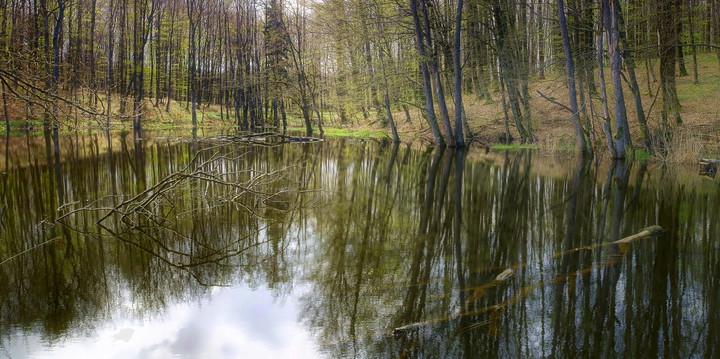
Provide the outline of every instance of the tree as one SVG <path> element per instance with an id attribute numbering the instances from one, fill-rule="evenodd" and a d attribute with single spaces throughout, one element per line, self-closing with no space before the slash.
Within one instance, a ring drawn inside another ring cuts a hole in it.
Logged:
<path id="1" fill-rule="evenodd" d="M 445 147 L 445 141 L 439 129 L 434 108 L 432 85 L 428 68 L 428 56 L 425 43 L 423 26 L 421 26 L 420 17 L 418 10 L 418 0 L 411 0 L 410 4 L 410 8 L 413 19 L 416 47 L 420 58 L 419 59 L 426 105 L 427 117 L 427 121 L 432 131 L 435 144 L 442 147 Z"/>
<path id="2" fill-rule="evenodd" d="M 618 6 L 618 2 L 614 0 L 602 0 L 601 10 L 603 14 L 604 25 L 607 33 L 610 62 L 610 67 L 614 93 L 615 121 L 617 136 L 611 141 L 612 145 L 611 151 L 614 158 L 625 158 L 626 154 L 626 148 L 631 146 L 630 134 L 625 104 L 624 91 L 622 85 L 621 68 L 622 64 L 620 48 L 619 14 L 620 10 Z"/>
<path id="3" fill-rule="evenodd" d="M 661 113 L 661 124 L 664 135 L 668 136 L 670 132 L 668 121 L 669 113 L 672 111 L 677 124 L 682 124 L 682 119 L 680 113 L 680 104 L 677 95 L 677 91 L 675 77 L 675 67 L 677 56 L 677 44 L 679 43 L 678 24 L 680 20 L 679 15 L 678 0 L 660 1 L 656 3 L 657 23 L 659 35 L 659 40 L 660 75 L 662 98 L 663 103 Z"/>
<path id="4" fill-rule="evenodd" d="M 186 6 L 187 16 L 189 23 L 189 40 L 190 44 L 188 69 L 189 79 L 188 77 L 189 87 L 189 99 L 191 106 L 192 126 L 197 128 L 197 43 L 197 30 L 198 24 L 201 20 L 203 6 L 196 0 L 186 0 Z"/>
<path id="5" fill-rule="evenodd" d="M 464 4 L 464 0 L 458 0 L 455 23 L 455 32 L 453 52 L 453 64 L 455 79 L 455 142 L 457 147 L 464 147 L 465 145 L 462 126 L 464 110 L 463 111 L 462 90 L 462 75 L 461 52 L 461 36 L 462 14 Z"/>
<path id="6" fill-rule="evenodd" d="M 571 117 L 575 130 L 578 149 L 583 153 L 588 153 L 591 149 L 584 131 L 580 123 L 579 116 L 579 112 L 577 100 L 577 91 L 575 83 L 575 74 L 574 63 L 571 51 L 571 46 L 569 37 L 564 5 L 563 0 L 557 0 L 559 25 L 560 26 L 565 58 L 565 66 L 568 88 Z"/>
<path id="7" fill-rule="evenodd" d="M 284 98 L 284 89 L 289 81 L 288 74 L 288 58 L 289 46 L 286 27 L 284 22 L 281 2 L 277 0 L 272 0 L 267 4 L 265 30 L 264 34 L 265 38 L 267 78 L 268 95 L 271 102 L 273 118 L 273 124 L 277 127 L 279 123 L 279 107 L 283 102 Z"/>
<path id="8" fill-rule="evenodd" d="M 509 108 L 513 117 L 515 125 L 521 137 L 521 142 L 534 142 L 535 138 L 533 134 L 527 89 L 527 73 L 524 60 L 524 48 L 520 39 L 526 35 L 518 33 L 517 18 L 513 12 L 514 8 L 511 3 L 498 0 L 493 0 L 491 5 L 493 17 L 496 54 L 499 66 L 499 74 L 507 89 Z"/>

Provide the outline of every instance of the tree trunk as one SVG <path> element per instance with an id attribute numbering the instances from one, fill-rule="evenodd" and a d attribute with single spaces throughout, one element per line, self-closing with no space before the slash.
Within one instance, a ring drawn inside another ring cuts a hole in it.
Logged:
<path id="1" fill-rule="evenodd" d="M 95 43 L 96 23 L 96 16 L 97 0 L 92 0 L 91 3 L 90 34 L 89 52 L 90 74 L 90 87 L 92 92 L 93 98 L 93 105 L 97 105 L 98 97 L 96 75 Z"/>
<path id="2" fill-rule="evenodd" d="M 464 4 L 464 0 L 458 0 L 455 23 L 455 32 L 453 52 L 453 63 L 455 82 L 455 143 L 457 147 L 465 147 L 465 143 L 462 126 L 463 118 L 462 83 L 461 44 L 461 35 L 462 13 Z"/>
<path id="3" fill-rule="evenodd" d="M 606 139 L 606 143 L 611 153 L 613 158 L 617 157 L 613 140 L 612 130 L 610 120 L 608 101 L 605 77 L 604 73 L 603 54 L 603 42 L 604 24 L 606 21 L 607 12 L 604 6 L 600 13 L 601 18 L 600 25 L 600 34 L 596 36 L 597 48 L 597 58 L 599 77 L 600 89 L 601 93 L 600 93 L 602 108 L 603 130 Z"/>
<path id="4" fill-rule="evenodd" d="M 195 5 L 195 0 L 187 0 L 187 8 L 189 24 L 189 37 L 190 45 L 188 76 L 188 82 L 189 99 L 191 103 L 191 109 L 192 127 L 197 128 L 197 97 L 196 90 L 197 92 L 196 73 L 197 67 L 196 63 L 197 59 L 197 47 L 196 38 L 197 22 L 196 13 L 198 10 Z"/>
<path id="5" fill-rule="evenodd" d="M 433 43 L 431 35 L 431 31 L 428 8 L 426 0 L 420 0 L 420 3 L 423 15 L 423 21 L 425 32 L 426 45 L 430 55 L 428 62 L 430 72 L 435 83 L 435 88 L 434 86 L 441 117 L 441 123 L 444 128 L 445 136 L 445 140 L 448 146 L 455 147 L 455 139 L 450 121 L 448 110 L 438 64 L 438 55 Z"/>
<path id="6" fill-rule="evenodd" d="M 576 90 L 574 68 L 574 62 L 572 57 L 571 48 L 567 25 L 563 0 L 557 0 L 558 8 L 558 15 L 562 38 L 565 58 L 565 67 L 569 94 L 569 98 L 572 120 L 575 130 L 578 149 L 584 154 L 589 153 L 590 149 L 585 135 L 579 120 L 579 115 Z"/>
<path id="7" fill-rule="evenodd" d="M 61 0 L 57 0 L 57 5 L 58 13 L 53 33 L 52 45 L 53 49 L 52 76 L 51 88 L 52 93 L 56 98 L 59 94 L 60 64 L 60 58 L 62 42 L 62 33 L 64 17 L 65 1 Z M 59 127 L 58 112 L 58 106 L 57 101 L 53 101 L 53 132 L 56 133 Z"/>
<path id="8" fill-rule="evenodd" d="M 400 139 L 394 119 L 392 115 L 389 90 L 389 86 L 386 68 L 384 58 L 384 53 L 385 49 L 381 47 L 379 50 L 379 58 L 383 76 L 384 88 L 385 91 L 384 96 L 384 102 L 386 114 L 387 119 L 391 127 L 391 130 L 394 142 L 399 142 Z"/>
<path id="9" fill-rule="evenodd" d="M 620 4 L 618 0 L 613 0 L 617 10 L 619 28 L 620 40 L 622 47 L 621 55 L 625 61 L 626 67 L 628 73 L 630 89 L 633 96 L 638 121 L 646 148 L 651 149 L 652 145 L 646 117 L 642 102 L 642 98 L 635 70 L 635 59 L 634 54 L 630 51 L 630 47 L 627 34 L 626 27 L 622 13 Z"/>
<path id="10" fill-rule="evenodd" d="M 687 76 L 688 72 L 686 66 L 684 56 L 684 52 L 682 40 L 683 29 L 682 22 L 682 0 L 667 0 L 675 2 L 676 7 L 675 8 L 676 13 L 674 14 L 677 18 L 675 22 L 676 28 L 676 35 L 677 43 L 676 41 L 677 56 L 679 71 L 679 76 Z"/>
<path id="11" fill-rule="evenodd" d="M 110 0 L 109 10 L 110 18 L 108 26 L 108 47 L 107 70 L 106 99 L 107 106 L 106 113 L 106 130 L 110 130 L 112 99 L 112 92 L 114 81 L 113 65 L 114 49 L 114 35 L 115 25 L 114 16 L 116 13 L 114 0 Z"/>
<path id="12" fill-rule="evenodd" d="M 614 90 L 615 114 L 616 136 L 614 143 L 615 149 L 614 153 L 615 158 L 622 159 L 626 157 L 626 147 L 632 147 L 631 143 L 624 96 L 622 85 L 621 69 L 622 63 L 619 44 L 620 38 L 618 18 L 620 9 L 616 7 L 617 1 L 607 0 L 603 0 L 603 5 L 608 8 L 610 21 L 609 26 L 606 30 L 608 33 L 608 45 L 610 61 L 610 67 Z"/>
<path id="13" fill-rule="evenodd" d="M 698 76 L 698 70 L 697 49 L 695 45 L 694 17 L 695 1 L 697 0 L 690 0 L 689 4 L 688 13 L 688 17 L 689 25 L 691 50 L 693 62 L 693 83 L 697 85 L 699 81 Z"/>
<path id="14" fill-rule="evenodd" d="M 427 61 L 427 54 L 425 47 L 423 31 L 423 27 L 421 26 L 417 7 L 418 5 L 418 0 L 410 0 L 410 7 L 413 18 L 415 36 L 416 38 L 416 44 L 420 58 L 420 62 L 421 76 L 423 80 L 423 86 L 427 112 L 427 121 L 432 131 L 435 144 L 444 148 L 445 144 L 444 139 L 440 132 L 435 113 L 434 107 L 434 103 L 432 95 L 432 86 L 431 84 Z"/>
<path id="15" fill-rule="evenodd" d="M 660 76 L 663 104 L 661 113 L 662 129 L 665 136 L 669 135 L 670 128 L 668 122 L 669 112 L 672 111 L 678 124 L 682 124 L 682 119 L 679 112 L 679 101 L 677 97 L 677 93 L 675 77 L 675 66 L 677 54 L 676 45 L 678 42 L 678 36 L 676 23 L 680 21 L 678 17 L 675 1 L 661 1 L 656 3 L 657 11 L 658 30 L 660 38 L 659 54 L 660 60 Z"/>

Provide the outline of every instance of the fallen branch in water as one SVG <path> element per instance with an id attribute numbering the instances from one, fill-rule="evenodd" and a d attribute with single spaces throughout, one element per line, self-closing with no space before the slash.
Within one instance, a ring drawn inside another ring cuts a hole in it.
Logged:
<path id="1" fill-rule="evenodd" d="M 611 243 L 612 244 L 616 244 L 629 243 L 641 239 L 662 235 L 663 231 L 662 227 L 657 225 L 653 225 L 655 226 L 648 227 L 638 233 L 624 238 Z"/>
<path id="2" fill-rule="evenodd" d="M 705 165 L 709 164 L 720 165 L 720 160 L 716 159 L 703 158 L 699 158 L 698 161 L 698 163 Z"/>
<path id="3" fill-rule="evenodd" d="M 0 266 L 16 258 L 33 250 L 41 247 L 63 238 L 61 236 L 57 236 L 44 242 L 27 249 L 8 258 L 0 262 Z"/>
<path id="4" fill-rule="evenodd" d="M 549 281 L 533 284 L 520 289 L 520 293 L 503 302 L 476 310 L 469 312 L 462 312 L 446 318 L 437 318 L 393 328 L 392 335 L 400 335 L 406 332 L 416 330 L 428 326 L 457 319 L 462 317 L 500 310 L 508 307 L 514 304 L 527 295 L 533 290 L 546 285 L 560 282 L 568 278 L 565 276 L 560 276 Z M 638 233 L 628 236 L 616 241 L 597 244 L 596 245 L 580 247 L 561 252 L 555 255 L 555 258 L 564 256 L 564 255 L 582 250 L 590 250 L 611 245 L 628 244 L 638 240 L 657 236 L 661 235 L 664 231 L 659 225 L 654 225 L 644 229 Z M 528 262 L 509 268 L 498 274 L 494 280 L 482 286 L 465 289 L 468 290 L 473 290 L 479 293 L 466 301 L 475 301 L 484 295 L 486 290 L 508 282 L 514 275 L 516 270 L 521 269 L 528 266 Z"/>

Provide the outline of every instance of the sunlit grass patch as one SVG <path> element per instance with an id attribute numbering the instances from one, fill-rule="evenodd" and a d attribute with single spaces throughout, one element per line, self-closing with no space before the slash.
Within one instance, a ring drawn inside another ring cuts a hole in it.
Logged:
<path id="1" fill-rule="evenodd" d="M 529 144 L 493 144 L 490 148 L 493 150 L 513 151 L 530 150 L 535 150 L 540 148 L 539 144 L 531 143 Z"/>
<path id="2" fill-rule="evenodd" d="M 384 130 L 362 129 L 341 128 L 331 127 L 323 127 L 324 135 L 334 137 L 363 138 L 384 138 L 389 136 Z M 288 126 L 286 131 L 293 132 L 305 132 L 305 126 Z M 314 134 L 319 134 L 319 130 L 315 127 L 313 127 Z"/>
<path id="3" fill-rule="evenodd" d="M 387 136 L 385 131 L 380 130 L 362 129 L 336 128 L 329 127 L 331 128 L 324 128 L 324 134 L 329 136 L 340 137 L 368 138 L 383 138 Z"/>

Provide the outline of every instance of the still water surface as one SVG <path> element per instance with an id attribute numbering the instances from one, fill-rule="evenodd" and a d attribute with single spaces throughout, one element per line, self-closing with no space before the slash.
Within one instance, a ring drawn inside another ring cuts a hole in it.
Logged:
<path id="1" fill-rule="evenodd" d="M 571 157 L 548 157 L 533 153 L 486 153 L 478 148 L 459 153 L 363 141 L 331 140 L 322 143 L 252 146 L 219 138 L 188 139 L 156 135 L 135 142 L 130 136 L 97 134 L 62 137 L 56 149 L 51 138 L 14 137 L 5 140 L 0 172 L 0 357 L 17 358 L 168 358 L 297 358 L 660 357 L 719 357 L 720 348 L 720 181 L 697 176 L 693 168 L 669 168 L 638 163 L 581 162 Z M 623 244 L 607 244 L 657 224 L 666 230 L 661 236 Z M 496 276 L 511 268 L 515 275 L 499 282 Z"/>

